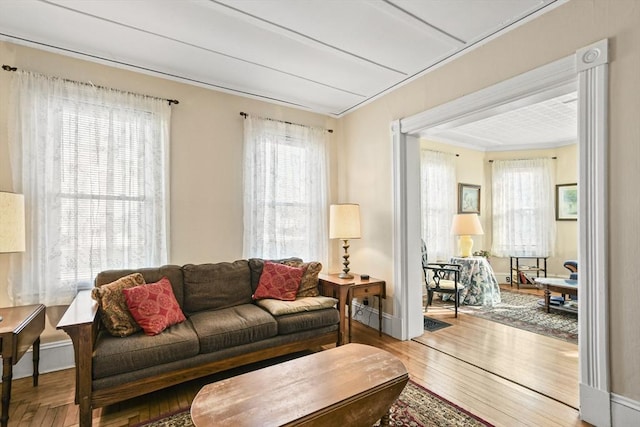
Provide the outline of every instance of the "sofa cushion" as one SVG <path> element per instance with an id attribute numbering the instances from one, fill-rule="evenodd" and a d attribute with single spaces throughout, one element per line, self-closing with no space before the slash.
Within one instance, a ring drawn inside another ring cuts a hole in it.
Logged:
<path id="1" fill-rule="evenodd" d="M 304 268 L 286 266 L 288 265 L 269 262 L 265 262 L 262 274 L 256 290 L 253 296 L 254 299 L 270 298 L 288 301 L 294 301 L 296 296 L 297 292 L 300 285 L 302 276 L 304 272 Z"/>
<path id="2" fill-rule="evenodd" d="M 319 262 L 310 262 L 306 263 L 301 261 L 285 261 L 284 264 L 290 266 L 304 268 L 305 270 L 301 280 L 300 286 L 297 292 L 297 297 L 314 297 L 320 295 L 318 288 L 318 276 L 322 268 L 322 264 Z"/>
<path id="3" fill-rule="evenodd" d="M 182 360 L 197 355 L 199 351 L 199 343 L 198 338 L 190 322 L 186 321 L 179 324 L 172 326 L 156 336 L 149 336 L 139 332 L 124 339 L 111 336 L 103 330 L 99 333 L 93 356 L 93 378 L 97 379 L 150 367 L 174 361 Z"/>
<path id="4" fill-rule="evenodd" d="M 294 301 L 284 301 L 273 299 L 264 299 L 256 301 L 256 304 L 268 311 L 271 315 L 278 316 L 288 314 L 317 310 L 334 307 L 337 304 L 338 300 L 330 297 L 319 296 L 317 297 L 306 297 L 298 298 Z"/>
<path id="5" fill-rule="evenodd" d="M 259 281 L 260 277 L 262 273 L 265 261 L 268 261 L 278 263 L 284 263 L 290 261 L 295 261 L 302 262 L 302 259 L 295 257 L 291 257 L 287 258 L 271 260 L 266 260 L 259 258 L 252 258 L 248 260 L 249 265 L 251 272 L 251 278 L 252 294 L 256 291 Z"/>
<path id="6" fill-rule="evenodd" d="M 136 322 L 129 311 L 127 306 L 125 297 L 123 293 L 123 289 L 130 288 L 140 285 L 144 285 L 145 281 L 143 277 L 140 273 L 135 273 L 120 278 L 112 282 L 92 289 L 91 297 L 98 302 L 100 315 L 102 322 L 109 333 L 115 336 L 122 337 L 128 336 L 140 330 L 140 326 Z"/>
<path id="7" fill-rule="evenodd" d="M 276 321 L 278 325 L 278 334 L 283 335 L 334 325 L 339 323 L 339 312 L 334 308 L 330 308 L 320 310 L 275 316 Z"/>
<path id="8" fill-rule="evenodd" d="M 127 289 L 123 289 L 128 309 L 135 320 L 147 335 L 156 335 L 172 325 L 185 321 L 185 317 L 176 300 L 169 280 L 165 276 L 161 280 L 155 283 L 137 286 Z"/>
<path id="9" fill-rule="evenodd" d="M 245 304 L 218 310 L 202 311 L 191 315 L 189 319 L 193 325 L 200 341 L 200 353 L 207 353 L 257 341 L 277 335 L 277 325 L 275 320 L 270 314 L 253 304 Z"/>
<path id="10" fill-rule="evenodd" d="M 189 264 L 183 266 L 184 280 L 184 310 L 188 313 L 194 313 L 205 310 L 224 308 L 252 302 L 251 275 L 247 260 L 239 260 L 231 263 L 227 262 L 197 265 Z"/>

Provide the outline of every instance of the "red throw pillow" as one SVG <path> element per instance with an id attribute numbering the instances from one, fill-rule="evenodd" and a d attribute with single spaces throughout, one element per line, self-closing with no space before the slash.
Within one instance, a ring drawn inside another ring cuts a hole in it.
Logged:
<path id="1" fill-rule="evenodd" d="M 160 281 L 150 284 L 142 285 L 126 289 L 123 289 L 127 305 L 132 316 L 144 331 L 145 335 L 157 335 L 169 326 L 185 321 L 186 319 L 174 295 L 170 281 L 164 276 Z"/>
<path id="2" fill-rule="evenodd" d="M 305 268 L 292 267 L 282 264 L 269 262 L 265 262 L 263 270 L 256 290 L 253 296 L 255 300 L 269 298 L 287 301 L 291 301 L 295 300 L 296 296 Z"/>

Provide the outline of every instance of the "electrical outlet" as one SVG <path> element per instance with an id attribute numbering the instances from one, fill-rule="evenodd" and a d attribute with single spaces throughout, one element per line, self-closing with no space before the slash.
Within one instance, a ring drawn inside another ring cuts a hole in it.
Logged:
<path id="1" fill-rule="evenodd" d="M 511 283 L 511 278 L 510 276 L 506 276 L 506 283 Z"/>

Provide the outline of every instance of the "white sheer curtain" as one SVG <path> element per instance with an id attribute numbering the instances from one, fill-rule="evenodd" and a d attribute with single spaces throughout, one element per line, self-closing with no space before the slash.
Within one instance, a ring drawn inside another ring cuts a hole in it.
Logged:
<path id="1" fill-rule="evenodd" d="M 454 239 L 451 233 L 451 227 L 452 219 L 456 212 L 456 172 L 455 155 L 429 150 L 421 150 L 421 191 L 422 225 L 422 237 L 427 245 L 428 257 L 430 262 L 438 260 L 448 260 L 450 256 L 454 254 Z"/>
<path id="2" fill-rule="evenodd" d="M 14 304 L 43 303 L 49 305 L 68 304 L 75 295 L 78 287 L 91 283 L 96 274 L 104 269 L 133 268 L 162 265 L 168 260 L 169 150 L 170 108 L 167 101 L 63 80 L 26 72 L 17 72 L 13 78 L 10 150 L 15 191 L 25 194 L 27 234 L 27 248 L 25 253 L 13 257 L 10 268 L 10 294 Z"/>
<path id="3" fill-rule="evenodd" d="M 497 160 L 492 163 L 492 181 L 493 239 L 492 253 L 498 256 L 553 256 L 555 240 L 554 185 L 553 159 L 531 159 L 529 160 Z"/>
<path id="4" fill-rule="evenodd" d="M 328 164 L 327 160 L 328 134 L 326 130 L 255 117 L 247 116 L 244 123 L 244 257 L 258 257 L 273 259 L 296 256 L 308 261 L 318 261 L 327 266 L 328 254 L 328 230 L 327 221 L 328 201 L 327 188 Z"/>

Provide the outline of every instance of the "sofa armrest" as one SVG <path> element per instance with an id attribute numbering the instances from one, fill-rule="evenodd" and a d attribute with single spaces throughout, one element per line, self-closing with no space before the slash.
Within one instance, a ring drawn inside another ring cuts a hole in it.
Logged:
<path id="1" fill-rule="evenodd" d="M 91 298 L 91 290 L 84 290 L 79 292 L 66 311 L 60 320 L 57 325 L 57 329 L 62 329 L 66 331 L 69 328 L 83 327 L 83 325 L 87 325 L 91 326 L 95 321 L 98 309 L 98 305 L 96 301 Z"/>
<path id="2" fill-rule="evenodd" d="M 97 316 L 98 308 L 97 302 L 92 299 L 90 289 L 79 292 L 57 325 L 57 329 L 62 329 L 69 335 L 73 343 L 76 369 L 76 386 L 75 401 L 80 407 L 80 425 L 91 425 L 92 366 L 92 360 L 93 350 L 98 330 L 99 317 Z"/>

